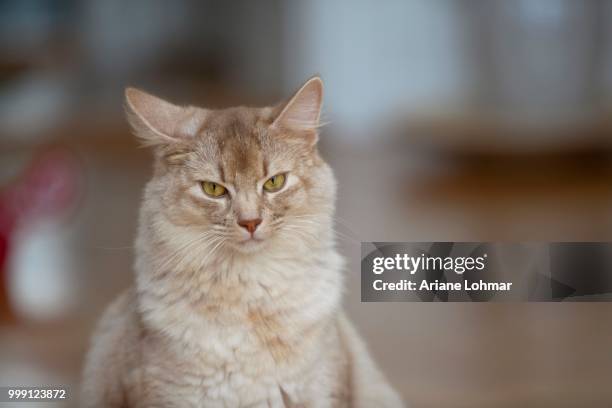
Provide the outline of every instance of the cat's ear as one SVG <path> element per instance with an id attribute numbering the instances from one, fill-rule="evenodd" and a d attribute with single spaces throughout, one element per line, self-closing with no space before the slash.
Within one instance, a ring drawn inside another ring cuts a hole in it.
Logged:
<path id="1" fill-rule="evenodd" d="M 175 143 L 181 139 L 177 134 L 177 128 L 181 118 L 184 114 L 185 108 L 170 103 L 140 90 L 133 88 L 126 88 L 125 93 L 126 111 L 128 119 L 136 135 L 142 140 L 144 144 L 150 146 Z"/>
<path id="2" fill-rule="evenodd" d="M 273 122 L 272 127 L 290 129 L 300 131 L 311 131 L 316 134 L 316 130 L 320 125 L 320 118 L 323 95 L 323 83 L 320 77 L 315 76 L 306 81 L 302 86 L 283 107 L 281 111 Z"/>

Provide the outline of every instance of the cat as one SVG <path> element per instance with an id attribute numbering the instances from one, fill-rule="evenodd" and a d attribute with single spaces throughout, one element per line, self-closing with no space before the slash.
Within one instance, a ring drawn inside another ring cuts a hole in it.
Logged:
<path id="1" fill-rule="evenodd" d="M 154 153 L 154 172 L 144 191 L 135 248 L 135 284 L 112 303 L 99 322 L 87 356 L 83 376 L 81 407 L 364 407 L 400 407 L 404 405 L 368 353 L 364 343 L 341 309 L 343 260 L 335 248 L 333 218 L 337 185 L 332 171 L 316 150 L 324 84 L 319 77 L 310 78 L 286 103 L 264 108 L 239 107 L 217 110 L 178 106 L 136 89 L 126 88 L 126 111 L 134 132 Z"/>

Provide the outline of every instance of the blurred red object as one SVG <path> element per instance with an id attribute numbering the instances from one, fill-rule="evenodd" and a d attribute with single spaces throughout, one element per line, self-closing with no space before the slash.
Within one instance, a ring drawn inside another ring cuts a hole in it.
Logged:
<path id="1" fill-rule="evenodd" d="M 79 187 L 79 168 L 76 158 L 70 151 L 60 148 L 52 148 L 35 155 L 28 166 L 21 175 L 8 185 L 0 190 L 0 322 L 7 322 L 14 321 L 14 316 L 11 310 L 8 298 L 7 278 L 7 261 L 10 255 L 11 243 L 11 237 L 19 227 L 26 223 L 30 223 L 42 218 L 61 216 L 73 208 L 77 200 Z"/>

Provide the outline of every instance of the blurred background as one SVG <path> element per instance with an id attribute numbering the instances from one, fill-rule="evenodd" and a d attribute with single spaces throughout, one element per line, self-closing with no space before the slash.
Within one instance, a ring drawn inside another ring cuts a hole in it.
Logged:
<path id="1" fill-rule="evenodd" d="M 390 380 L 414 407 L 605 407 L 612 401 L 609 383 L 612 366 L 612 305 L 604 303 L 478 304 L 359 303 L 359 241 L 578 241 L 611 240 L 612 229 L 612 1 L 545 0 L 271 1 L 15 0 L 0 1 L 0 385 L 68 385 L 76 394 L 82 361 L 94 323 L 106 304 L 132 280 L 133 241 L 140 195 L 152 167 L 149 152 L 138 147 L 123 118 L 123 87 L 137 86 L 177 103 L 216 107 L 271 104 L 287 96 L 308 77 L 319 72 L 326 83 L 325 121 L 320 148 L 339 178 L 338 229 L 340 246 L 348 260 L 346 306 Z"/>

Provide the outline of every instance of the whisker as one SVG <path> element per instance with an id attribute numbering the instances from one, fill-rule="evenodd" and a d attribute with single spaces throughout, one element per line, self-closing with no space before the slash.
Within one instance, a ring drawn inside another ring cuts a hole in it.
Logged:
<path id="1" fill-rule="evenodd" d="M 172 265 L 173 262 L 179 261 L 175 266 L 176 270 L 184 266 L 185 258 L 185 252 L 189 251 L 196 246 L 207 242 L 206 241 L 214 239 L 218 234 L 216 234 L 212 231 L 207 231 L 202 234 L 197 236 L 193 239 L 183 244 L 178 248 L 169 256 L 164 259 L 162 264 L 159 267 L 160 270 L 164 270 Z M 179 258 L 183 257 L 183 259 Z"/>
<path id="2" fill-rule="evenodd" d="M 210 258 L 224 245 L 226 241 L 226 237 L 217 237 L 217 238 L 216 242 L 212 248 L 208 253 L 198 264 L 198 270 L 201 270 L 207 263 Z"/>
<path id="3" fill-rule="evenodd" d="M 133 249 L 136 247 L 132 245 L 132 246 L 111 247 L 109 246 L 95 246 L 91 247 L 94 249 L 107 250 L 126 250 Z"/>
<path id="4" fill-rule="evenodd" d="M 313 217 L 306 217 L 304 216 L 299 218 L 294 219 L 292 224 L 296 225 L 311 226 L 319 227 L 324 225 L 324 222 L 318 220 Z M 342 232 L 332 227 L 331 226 L 331 230 L 336 237 L 340 238 L 357 243 L 361 243 L 362 240 L 349 235 Z M 353 234 L 358 235 L 354 233 L 354 231 Z"/>
<path id="5" fill-rule="evenodd" d="M 362 237 L 350 227 L 349 222 L 341 217 L 337 215 L 333 215 L 332 217 L 335 222 L 340 226 L 344 228 L 347 232 L 351 233 L 354 237 L 354 239 L 358 240 L 359 242 L 364 241 Z M 313 219 L 315 218 L 314 215 L 308 215 L 296 216 L 296 218 L 300 218 Z"/>

